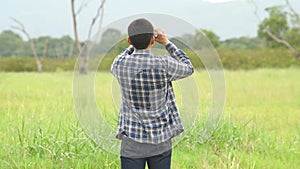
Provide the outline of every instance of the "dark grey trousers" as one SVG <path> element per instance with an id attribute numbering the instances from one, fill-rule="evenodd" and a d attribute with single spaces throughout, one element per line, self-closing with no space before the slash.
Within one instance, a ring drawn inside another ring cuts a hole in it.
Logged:
<path id="1" fill-rule="evenodd" d="M 149 169 L 170 169 L 171 167 L 171 160 L 172 150 L 170 150 L 168 151 L 163 153 L 155 156 L 142 158 L 136 158 L 122 157 L 121 155 L 121 165 L 122 169 L 145 169 L 145 168 L 146 161 Z"/>

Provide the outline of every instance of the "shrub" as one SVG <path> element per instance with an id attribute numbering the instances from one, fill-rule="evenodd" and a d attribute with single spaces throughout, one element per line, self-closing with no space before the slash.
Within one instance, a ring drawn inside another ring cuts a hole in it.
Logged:
<path id="1" fill-rule="evenodd" d="M 32 57 L 0 57 L 0 71 L 5 72 L 24 72 L 24 71 L 28 72 L 37 71 L 36 60 Z M 53 72 L 59 69 L 66 71 L 72 71 L 74 68 L 75 63 L 76 59 L 75 58 L 69 59 L 56 59 L 44 58 L 45 59 L 42 59 L 43 68 L 42 66 L 43 71 L 48 72 Z"/>
<path id="2" fill-rule="evenodd" d="M 300 67 L 300 59 L 296 59 L 288 50 L 282 49 L 270 49 L 248 50 L 240 50 L 222 49 L 218 49 L 218 53 L 222 62 L 224 69 L 235 70 L 246 70 L 262 68 L 279 68 Z M 4 72 L 8 72 L 37 71 L 35 60 L 33 57 L 0 57 L 0 71 Z M 64 71 L 73 71 L 77 58 L 59 59 L 46 58 L 42 59 L 43 67 L 43 71 L 47 72 Z M 99 62 L 99 56 L 97 57 L 91 58 L 89 64 L 98 64 L 98 71 L 109 71 L 111 65 L 114 59 L 117 55 L 117 52 L 112 52 L 100 57 L 101 61 L 99 65 Z M 190 50 L 185 50 L 191 61 L 196 69 L 202 69 L 204 68 L 203 64 L 200 59 L 194 51 Z"/>
<path id="3" fill-rule="evenodd" d="M 300 59 L 296 59 L 293 55 L 290 54 L 288 50 L 278 49 L 271 49 L 249 50 L 237 50 L 237 51 L 225 49 L 221 49 L 218 51 L 224 67 L 226 69 L 236 70 L 241 69 L 247 70 L 251 69 L 264 68 L 283 68 L 296 67 L 300 67 Z"/>

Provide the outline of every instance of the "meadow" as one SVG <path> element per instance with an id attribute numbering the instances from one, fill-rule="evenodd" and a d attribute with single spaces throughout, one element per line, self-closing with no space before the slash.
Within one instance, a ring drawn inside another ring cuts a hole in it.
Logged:
<path id="1" fill-rule="evenodd" d="M 200 132 L 204 123 L 205 113 L 209 108 L 211 92 L 208 75 L 203 71 L 196 72 L 194 76 L 197 82 L 201 99 L 199 111 L 200 117 L 191 131 L 185 135 L 182 141 L 175 146 L 173 150 L 172 169 L 225 168 L 283 168 L 299 168 L 300 162 L 300 69 L 294 68 L 287 69 L 263 69 L 244 71 L 225 71 L 226 85 L 226 102 L 223 114 L 218 126 L 210 138 L 204 142 L 199 142 Z M 106 152 L 88 137 L 78 122 L 74 107 L 72 93 L 72 72 L 40 73 L 26 73 L 0 73 L 0 168 L 120 168 L 119 156 Z M 116 117 L 116 111 L 111 102 L 110 91 L 113 79 L 109 73 L 98 73 L 95 82 L 95 93 L 99 107 L 105 106 L 106 114 L 114 113 Z M 113 126 L 115 119 L 108 119 Z"/>

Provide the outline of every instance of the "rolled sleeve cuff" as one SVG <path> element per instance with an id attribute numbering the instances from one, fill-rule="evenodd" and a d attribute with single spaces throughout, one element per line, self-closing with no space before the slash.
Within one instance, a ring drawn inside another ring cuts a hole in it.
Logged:
<path id="1" fill-rule="evenodd" d="M 171 42 L 166 45 L 166 49 L 171 52 L 178 50 L 176 49 L 178 48 L 174 45 L 176 44 L 174 44 Z"/>

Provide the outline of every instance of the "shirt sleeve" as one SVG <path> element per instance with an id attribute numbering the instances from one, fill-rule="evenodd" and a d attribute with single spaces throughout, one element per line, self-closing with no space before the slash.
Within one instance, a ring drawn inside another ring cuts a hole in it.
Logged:
<path id="1" fill-rule="evenodd" d="M 124 56 L 129 55 L 133 53 L 134 49 L 134 48 L 131 44 L 130 46 L 120 53 L 114 60 L 110 68 L 110 72 L 115 76 L 116 76 L 116 72 L 115 71 L 120 61 L 121 61 L 126 57 Z"/>
<path id="2" fill-rule="evenodd" d="M 191 75 L 194 71 L 194 69 L 192 63 L 191 63 L 189 58 L 182 50 L 177 48 L 173 43 L 169 43 L 166 47 L 166 48 L 169 53 L 171 57 L 167 57 L 167 72 L 169 80 L 172 81 L 187 77 L 187 76 Z"/>

